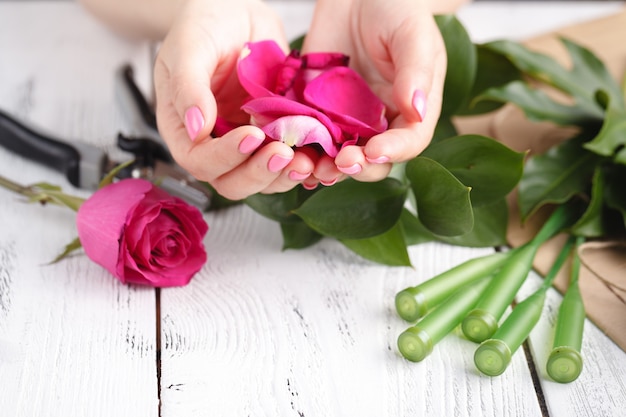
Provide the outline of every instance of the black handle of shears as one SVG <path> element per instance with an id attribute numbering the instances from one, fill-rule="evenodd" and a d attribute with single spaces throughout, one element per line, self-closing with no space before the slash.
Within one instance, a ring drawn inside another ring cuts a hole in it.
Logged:
<path id="1" fill-rule="evenodd" d="M 14 119 L 6 113 L 0 110 L 0 145 L 13 152 L 64 174 L 72 185 L 76 186 L 80 186 L 80 162 L 81 156 L 76 148 L 64 142 L 53 139 L 35 131 Z"/>
<path id="2" fill-rule="evenodd" d="M 133 67 L 126 63 L 120 70 L 120 74 L 123 81 L 126 92 L 130 95 L 130 99 L 138 112 L 143 122 L 148 126 L 156 131 L 157 127 L 156 117 L 152 108 L 145 98 L 135 81 Z"/>

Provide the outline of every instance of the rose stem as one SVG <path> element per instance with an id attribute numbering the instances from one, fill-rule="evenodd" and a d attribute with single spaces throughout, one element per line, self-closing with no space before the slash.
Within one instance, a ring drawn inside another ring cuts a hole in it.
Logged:
<path id="1" fill-rule="evenodd" d="M 26 187 L 12 181 L 4 177 L 0 176 L 0 186 L 4 188 L 27 197 L 31 197 L 36 195 L 30 187 Z"/>
<path id="2" fill-rule="evenodd" d="M 571 237 L 566 242 L 544 280 L 543 284 L 532 294 L 523 301 L 517 305 L 491 338 L 483 342 L 475 352 L 474 361 L 477 368 L 486 375 L 495 376 L 502 374 L 507 368 L 512 356 L 526 339 L 540 318 L 543 310 L 546 293 L 560 270 L 570 254 L 574 241 Z"/>
<path id="3" fill-rule="evenodd" d="M 397 343 L 400 353 L 407 359 L 414 362 L 418 362 L 422 360 L 432 352 L 433 346 L 456 327 L 471 308 L 473 308 L 480 297 L 491 281 L 491 277 L 483 277 L 481 280 L 464 285 L 432 311 L 427 314 L 415 325 L 407 329 L 399 335 Z"/>
<path id="4" fill-rule="evenodd" d="M 539 247 L 547 240 L 559 232 L 572 222 L 573 213 L 564 206 L 560 206 L 552 214 L 535 237 L 529 242 L 517 249 L 495 275 L 492 284 L 485 292 L 479 301 L 475 309 L 471 311 L 462 323 L 462 331 L 468 339 L 480 343 L 489 338 L 494 334 L 498 326 L 498 321 L 512 301 L 531 270 L 534 258 Z"/>
<path id="5" fill-rule="evenodd" d="M 547 362 L 547 372 L 552 379 L 561 383 L 567 383 L 576 380 L 582 371 L 583 363 L 580 352 L 582 344 L 583 332 L 585 317 L 585 310 L 578 283 L 580 268 L 580 257 L 576 250 L 572 264 L 569 286 L 560 305 L 556 326 L 553 348 Z M 577 240 L 577 246 L 581 245 L 585 239 L 580 236 Z"/>
<path id="6" fill-rule="evenodd" d="M 492 275 L 504 262 L 510 255 L 510 253 L 498 252 L 464 262 L 416 286 L 407 288 L 399 292 L 395 298 L 395 307 L 400 317 L 409 322 L 413 322 L 426 314 L 428 310 L 433 308 L 447 298 L 461 286 L 483 277 Z"/>
<path id="7" fill-rule="evenodd" d="M 85 200 L 82 198 L 66 194 L 59 190 L 45 188 L 39 185 L 29 186 L 24 186 L 10 180 L 0 175 L 0 186 L 28 198 L 30 202 L 38 202 L 42 204 L 45 204 L 49 203 L 67 207 L 75 211 L 77 211 L 80 206 Z"/>

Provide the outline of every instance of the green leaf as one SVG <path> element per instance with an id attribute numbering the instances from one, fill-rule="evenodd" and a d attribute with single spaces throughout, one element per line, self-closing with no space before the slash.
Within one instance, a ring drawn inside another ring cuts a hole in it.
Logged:
<path id="1" fill-rule="evenodd" d="M 508 222 L 508 209 L 505 199 L 500 200 L 487 206 L 476 207 L 473 209 L 474 221 L 474 225 L 471 231 L 462 235 L 449 237 L 435 235 L 423 226 L 418 219 L 409 212 L 403 213 L 401 220 L 404 228 L 406 241 L 408 245 L 418 244 L 433 241 L 439 241 L 454 245 L 469 247 L 492 247 L 506 244 L 506 233 Z"/>
<path id="2" fill-rule="evenodd" d="M 360 239 L 375 236 L 387 231 L 396 223 L 399 217 L 407 195 L 407 187 L 398 180 L 391 178 L 387 178 L 381 181 L 372 183 L 359 182 L 349 179 L 341 182 L 331 187 L 322 188 L 292 212 L 300 217 L 313 229 L 321 234 L 339 239 Z"/>
<path id="3" fill-rule="evenodd" d="M 379 235 L 369 238 L 354 240 L 341 240 L 341 243 L 357 254 L 366 259 L 389 266 L 411 266 L 411 264 L 407 249 L 401 224 L 398 221 L 391 229 Z"/>
<path id="4" fill-rule="evenodd" d="M 318 242 L 322 239 L 322 235 L 316 232 L 307 225 L 301 220 L 297 222 L 289 222 L 281 223 L 281 228 L 283 239 L 283 250 L 292 249 L 300 249 L 308 247 Z"/>
<path id="5" fill-rule="evenodd" d="M 438 120 L 431 142 L 431 145 L 439 142 L 450 137 L 454 137 L 458 135 L 456 128 L 450 118 L 443 117 Z"/>
<path id="6" fill-rule="evenodd" d="M 477 45 L 477 67 L 476 78 L 469 96 L 469 100 L 465 104 L 465 105 L 456 111 L 456 115 L 473 115 L 486 113 L 495 110 L 503 105 L 503 102 L 487 101 L 476 102 L 473 98 L 478 96 L 488 89 L 502 86 L 521 78 L 521 72 L 504 56 L 482 45 Z"/>
<path id="7" fill-rule="evenodd" d="M 626 167 L 619 165 L 613 165 L 607 168 L 605 176 L 605 197 L 606 205 L 612 209 L 616 210 L 621 216 L 624 226 L 626 226 L 626 194 L 624 191 L 624 184 L 626 184 Z"/>
<path id="8" fill-rule="evenodd" d="M 476 48 L 465 29 L 455 16 L 451 15 L 443 15 L 434 17 L 442 35 L 445 45 L 447 53 L 448 64 L 444 86 L 443 101 L 441 115 L 444 117 L 452 115 L 466 102 L 474 84 L 474 80 L 476 75 L 477 63 Z"/>
<path id="9" fill-rule="evenodd" d="M 258 193 L 245 198 L 244 203 L 260 214 L 272 220 L 284 223 L 292 222 L 297 223 L 302 221 L 291 212 L 299 206 L 315 192 L 306 190 L 301 187 L 297 187 L 283 193 L 267 194 Z"/>
<path id="10" fill-rule="evenodd" d="M 102 188 L 112 183 L 117 174 L 124 169 L 136 162 L 135 160 L 129 160 L 116 166 L 109 172 L 103 177 L 99 183 L 98 188 Z"/>
<path id="11" fill-rule="evenodd" d="M 581 144 L 584 140 L 584 136 L 579 136 L 551 148 L 545 154 L 533 156 L 526 164 L 524 173 L 519 184 L 519 203 L 522 219 L 524 220 L 540 207 L 549 203 L 563 203 L 569 200 L 574 195 L 587 193 L 591 182 L 591 178 L 598 162 L 598 157 L 582 148 Z"/>
<path id="12" fill-rule="evenodd" d="M 422 155 L 436 161 L 445 167 L 459 180 L 465 185 L 471 187 L 471 200 L 474 207 L 490 204 L 503 198 L 516 186 L 522 175 L 524 160 L 524 154 L 513 151 L 501 143 L 487 137 L 476 135 L 464 135 L 448 139 L 428 147 Z"/>
<path id="13" fill-rule="evenodd" d="M 405 208 L 402 213 L 400 219 L 404 232 L 406 245 L 410 246 L 438 240 L 438 237 L 424 227 L 417 217 L 415 215 Z"/>
<path id="14" fill-rule="evenodd" d="M 602 90 L 606 92 L 610 98 L 612 104 L 624 110 L 624 99 L 619 85 L 601 60 L 588 49 L 576 43 L 565 38 L 560 38 L 567 49 L 572 61 L 572 68 L 570 72 L 572 79 L 571 86 L 579 88 L 583 86 L 592 93 L 592 101 L 596 101 L 596 95 L 598 91 Z"/>
<path id="15" fill-rule="evenodd" d="M 63 252 L 50 262 L 49 264 L 53 264 L 58 262 L 66 257 L 73 252 L 81 248 L 82 244 L 77 236 L 73 241 L 66 245 Z"/>
<path id="16" fill-rule="evenodd" d="M 465 186 L 451 173 L 439 163 L 426 157 L 418 156 L 406 164 L 406 175 L 411 183 L 411 187 L 414 194 L 419 218 L 423 225 L 436 234 L 444 236 L 455 236 L 465 234 L 473 228 L 473 215 L 470 200 L 470 188 Z"/>
<path id="17" fill-rule="evenodd" d="M 60 186 L 44 182 L 40 182 L 31 185 L 30 188 L 36 188 L 40 190 L 50 192 L 48 191 L 55 192 L 62 192 L 62 188 Z"/>
<path id="18" fill-rule="evenodd" d="M 526 115 L 530 120 L 539 121 L 543 121 L 547 120 L 562 125 L 574 125 L 591 120 L 598 120 L 602 118 L 602 114 L 598 113 L 590 115 L 588 108 L 577 105 L 567 105 L 559 103 L 553 100 L 543 91 L 531 88 L 529 85 L 521 81 L 514 81 L 502 87 L 489 89 L 475 99 L 478 102 L 484 101 L 509 102 L 513 103 L 523 110 Z"/>
<path id="19" fill-rule="evenodd" d="M 571 233 L 577 236 L 594 237 L 600 237 L 604 235 L 606 231 L 604 230 L 603 223 L 604 191 L 604 177 L 602 169 L 598 167 L 593 176 L 592 184 L 591 199 L 584 213 L 581 217 L 571 228 Z"/>
<path id="20" fill-rule="evenodd" d="M 302 48 L 306 35 L 306 33 L 305 33 L 293 39 L 289 44 L 290 51 L 291 50 L 298 50 L 298 51 L 302 50 Z"/>
<path id="21" fill-rule="evenodd" d="M 622 110 L 618 110 L 610 106 L 607 111 L 604 123 L 598 135 L 591 141 L 584 144 L 584 148 L 597 154 L 609 157 L 614 156 L 615 162 L 626 165 L 626 113 Z"/>
<path id="22" fill-rule="evenodd" d="M 570 56 L 573 65 L 569 70 L 547 55 L 532 51 L 517 42 L 504 40 L 487 43 L 487 47 L 508 57 L 514 65 L 526 74 L 560 90 L 574 97 L 580 107 L 586 108 L 591 115 L 601 117 L 602 110 L 595 100 L 596 90 L 606 90 L 616 105 L 620 102 L 623 108 L 623 99 L 619 87 L 602 62 L 590 51 L 579 45 L 564 38 L 560 38 Z"/>

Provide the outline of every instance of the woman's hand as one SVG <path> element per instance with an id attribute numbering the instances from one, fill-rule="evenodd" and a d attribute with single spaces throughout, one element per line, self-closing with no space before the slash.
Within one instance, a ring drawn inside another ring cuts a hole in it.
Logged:
<path id="1" fill-rule="evenodd" d="M 265 136 L 259 128 L 248 125 L 248 116 L 239 109 L 246 96 L 237 79 L 235 68 L 238 57 L 245 42 L 272 39 L 286 50 L 287 45 L 279 18 L 262 2 L 257 0 L 189 0 L 180 10 L 158 53 L 154 73 L 156 90 L 158 127 L 175 160 L 195 177 L 208 182 L 223 196 L 233 199 L 239 199 L 258 192 L 276 192 L 290 190 L 313 171 L 313 163 L 305 154 L 297 153 L 282 142 L 271 142 L 262 146 Z M 217 138 L 211 136 L 218 116 L 243 125 Z"/>
<path id="2" fill-rule="evenodd" d="M 440 113 L 442 94 L 447 62 L 445 46 L 435 22 L 430 4 L 424 0 L 398 0 L 391 2 L 384 0 L 318 0 L 313 22 L 303 47 L 304 52 L 337 51 L 350 55 L 350 65 L 363 76 L 373 90 L 386 104 L 389 130 L 371 138 L 365 146 L 348 146 L 342 149 L 333 162 L 329 160 L 318 162 L 314 173 L 316 177 L 330 181 L 333 174 L 338 179 L 346 174 L 362 181 L 378 181 L 389 173 L 392 163 L 409 160 L 419 154 L 430 142 Z"/>

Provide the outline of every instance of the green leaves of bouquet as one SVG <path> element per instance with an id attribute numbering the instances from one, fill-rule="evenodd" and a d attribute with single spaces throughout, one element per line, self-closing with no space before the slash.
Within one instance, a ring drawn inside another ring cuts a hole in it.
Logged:
<path id="1" fill-rule="evenodd" d="M 451 118 L 467 106 L 477 92 L 483 91 L 485 80 L 477 79 L 478 53 L 461 24 L 452 16 L 440 16 L 437 20 L 448 50 L 449 69 L 446 78 L 442 116 L 433 142 L 421 155 L 404 164 L 397 164 L 388 178 L 375 183 L 364 183 L 349 179 L 333 186 L 310 191 L 298 188 L 282 194 L 250 196 L 245 202 L 256 211 L 280 223 L 284 241 L 284 249 L 295 249 L 310 246 L 324 237 L 334 238 L 356 253 L 367 259 L 389 265 L 410 265 L 407 246 L 433 240 L 438 240 L 466 246 L 494 246 L 504 243 L 507 223 L 507 208 L 504 198 L 515 186 L 521 177 L 524 155 L 513 151 L 492 139 L 476 135 L 457 136 Z M 492 105 L 485 105 L 483 111 L 494 109 Z"/>
<path id="2" fill-rule="evenodd" d="M 566 68 L 549 56 L 528 50 L 521 45 L 510 41 L 498 41 L 484 45 L 485 49 L 503 56 L 533 82 L 513 81 L 501 87 L 489 89 L 477 98 L 477 102 L 511 102 L 521 108 L 529 119 L 535 121 L 549 121 L 560 125 L 577 127 L 578 133 L 573 137 L 552 148 L 544 154 L 532 157 L 526 165 L 524 175 L 519 184 L 519 205 L 524 220 L 542 206 L 549 204 L 561 204 L 576 198 L 586 201 L 586 210 L 571 230 L 571 234 L 587 237 L 606 237 L 624 233 L 626 221 L 626 199 L 623 192 L 623 185 L 626 180 L 626 108 L 624 99 L 626 83 L 621 86 L 616 82 L 602 62 L 589 50 L 566 39 L 560 39 L 570 56 L 571 68 Z M 555 95 L 547 93 L 550 89 L 558 91 L 561 99 L 554 99 Z"/>

